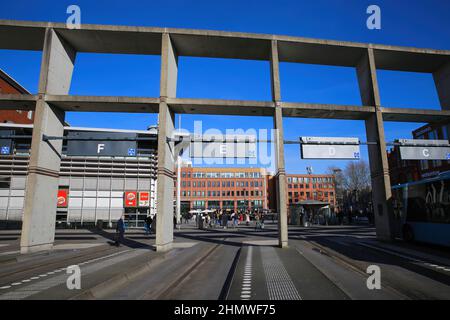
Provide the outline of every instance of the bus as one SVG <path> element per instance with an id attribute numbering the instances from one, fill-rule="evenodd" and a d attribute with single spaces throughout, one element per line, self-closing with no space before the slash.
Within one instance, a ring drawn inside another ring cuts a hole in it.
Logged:
<path id="1" fill-rule="evenodd" d="M 450 247 L 450 170 L 433 177 L 418 181 L 403 184 L 392 187 L 392 193 L 396 235 L 401 237 L 407 241 L 413 241 L 426 243 Z"/>

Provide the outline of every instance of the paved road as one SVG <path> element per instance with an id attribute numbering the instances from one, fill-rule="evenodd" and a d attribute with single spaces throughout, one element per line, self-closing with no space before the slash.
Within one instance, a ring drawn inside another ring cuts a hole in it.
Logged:
<path id="1" fill-rule="evenodd" d="M 264 230 L 241 226 L 237 229 L 213 229 L 199 230 L 192 225 L 184 225 L 175 232 L 175 249 L 164 254 L 153 251 L 154 237 L 145 235 L 141 230 L 132 230 L 127 233 L 127 243 L 119 248 L 112 246 L 113 235 L 107 231 L 67 230 L 57 230 L 55 249 L 52 253 L 21 256 L 18 252 L 19 234 L 13 231 L 0 231 L 0 299 L 181 299 L 214 300 L 221 299 L 238 300 L 377 299 L 450 299 L 450 251 L 442 248 L 394 243 L 383 243 L 376 241 L 374 229 L 367 226 L 290 227 L 290 246 L 286 249 L 277 248 L 277 225 L 267 224 Z M 66 270 L 69 265 L 80 265 L 83 284 L 81 290 L 68 290 L 66 284 L 68 276 Z M 365 272 L 370 265 L 377 265 L 381 271 L 381 290 L 369 290 L 366 284 L 369 274 Z"/>

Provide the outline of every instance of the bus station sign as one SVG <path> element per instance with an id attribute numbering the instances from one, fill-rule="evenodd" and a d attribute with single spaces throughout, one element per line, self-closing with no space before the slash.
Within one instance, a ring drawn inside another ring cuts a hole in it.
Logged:
<path id="1" fill-rule="evenodd" d="M 360 153 L 359 138 L 348 138 L 326 137 L 301 137 L 301 155 L 302 159 L 341 159 L 360 160 Z"/>
<path id="2" fill-rule="evenodd" d="M 136 143 L 137 133 L 107 132 L 69 132 L 67 136 L 69 139 L 67 143 L 67 156 L 110 156 L 133 157 L 137 156 L 137 141 Z M 107 139 L 116 139 L 112 141 Z M 84 140 L 76 140 L 77 138 Z"/>
<path id="3" fill-rule="evenodd" d="M 256 158 L 256 137 L 248 135 L 230 135 L 223 137 L 202 135 L 204 136 L 194 136 L 194 138 L 190 145 L 190 156 L 193 158 Z"/>
<path id="4" fill-rule="evenodd" d="M 399 139 L 400 148 L 400 156 L 402 160 L 450 160 L 450 143 L 446 140 L 428 140 L 418 139 L 414 140 L 410 139 Z"/>

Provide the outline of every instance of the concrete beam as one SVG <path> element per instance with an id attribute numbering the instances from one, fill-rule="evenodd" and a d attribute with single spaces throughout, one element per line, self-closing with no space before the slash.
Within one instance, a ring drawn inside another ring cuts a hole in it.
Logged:
<path id="1" fill-rule="evenodd" d="M 275 132 L 274 142 L 276 177 L 276 190 L 277 206 L 279 214 L 278 223 L 278 229 L 279 247 L 284 248 L 288 246 L 288 235 L 287 212 L 287 201 L 286 178 L 285 166 L 284 149 L 283 116 L 283 112 L 280 101 L 281 99 L 281 92 L 279 72 L 278 45 L 276 41 L 272 41 L 271 44 L 270 66 L 271 70 L 271 84 L 272 96 L 275 106 L 275 112 L 273 116 L 273 120 Z"/>
<path id="2" fill-rule="evenodd" d="M 38 98 L 38 95 L 16 94 L 0 94 L 0 110 L 34 110 L 36 106 L 36 102 Z"/>
<path id="3" fill-rule="evenodd" d="M 367 140 L 379 142 L 375 145 L 369 145 L 368 147 L 372 187 L 373 203 L 375 214 L 375 221 L 377 238 L 381 240 L 392 240 L 394 236 L 393 229 L 393 216 L 391 190 L 388 161 L 387 156 L 382 113 L 380 106 L 380 101 L 374 54 L 372 49 L 368 49 L 358 65 L 357 72 L 361 98 L 364 105 L 370 105 L 375 107 L 375 112 L 365 120 L 366 132 Z"/>
<path id="4" fill-rule="evenodd" d="M 381 109 L 384 121 L 410 122 L 425 123 L 440 123 L 448 121 L 450 122 L 450 110 L 432 110 L 428 109 L 398 108 L 386 108 L 382 107 Z"/>
<path id="5" fill-rule="evenodd" d="M 272 116 L 274 113 L 274 106 L 273 102 L 267 101 L 230 100 L 199 99 L 172 98 L 168 98 L 167 102 L 175 113 L 186 114 L 200 114 L 223 115 L 259 116 Z"/>
<path id="6" fill-rule="evenodd" d="M 320 104 L 298 103 L 289 103 L 283 102 L 281 104 L 283 111 L 283 116 L 288 117 L 313 118 L 330 119 L 359 120 L 364 120 L 370 117 L 375 111 L 375 107 L 359 106 L 333 105 L 329 104 Z"/>
<path id="7" fill-rule="evenodd" d="M 36 104 L 34 126 L 31 147 L 31 154 L 29 162 L 29 170 L 26 189 L 21 241 L 21 253 L 27 253 L 50 249 L 54 241 L 57 196 L 62 145 L 62 140 L 46 142 L 42 140 L 43 135 L 62 136 L 64 131 L 64 112 L 48 104 L 44 98 L 45 93 L 56 94 L 68 94 L 76 55 L 75 51 L 60 38 L 53 29 L 47 29 L 45 37 L 39 84 L 39 97 Z"/>
<path id="8" fill-rule="evenodd" d="M 177 48 L 179 56 L 190 56 L 262 60 L 270 60 L 271 41 L 278 41 L 279 57 L 280 62 L 296 62 L 316 64 L 356 67 L 361 57 L 368 48 L 373 48 L 379 69 L 425 72 L 434 72 L 450 59 L 450 51 L 359 43 L 343 41 L 316 39 L 288 36 L 219 31 L 144 27 L 100 25 L 83 24 L 80 29 L 69 30 L 64 23 L 33 22 L 25 21 L 0 20 L 0 49 L 42 50 L 42 43 L 46 28 L 53 28 L 69 43 L 79 52 L 147 54 L 161 54 L 161 38 L 164 33 L 170 34 L 172 41 Z"/>
<path id="9" fill-rule="evenodd" d="M 178 60 L 176 51 L 168 34 L 164 34 L 162 38 L 161 71 L 160 99 L 159 110 L 158 137 L 157 199 L 156 234 L 156 239 L 155 246 L 157 251 L 167 251 L 172 248 L 173 240 L 174 210 L 174 165 L 175 167 L 174 142 L 167 142 L 167 138 L 173 138 L 174 128 L 174 114 L 170 109 L 166 101 L 168 97 L 176 98 L 176 91 L 178 67 Z"/>
<path id="10" fill-rule="evenodd" d="M 82 96 L 60 95 L 46 95 L 45 100 L 50 104 L 57 107 L 62 110 L 66 111 L 87 112 L 114 112 L 137 113 L 158 113 L 159 107 L 159 98 L 122 97 L 114 96 Z"/>

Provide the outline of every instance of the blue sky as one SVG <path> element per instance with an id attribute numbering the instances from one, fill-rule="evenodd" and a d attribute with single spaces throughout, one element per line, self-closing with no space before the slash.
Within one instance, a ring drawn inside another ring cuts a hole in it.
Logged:
<path id="1" fill-rule="evenodd" d="M 218 1 L 143 1 L 137 0 L 109 1 L 37 1 L 2 1 L 0 19 L 66 22 L 66 7 L 75 3 L 81 7 L 82 23 L 152 26 L 207 29 L 289 35 L 318 38 L 443 49 L 450 50 L 450 0 L 414 1 L 399 0 L 395 1 L 320 0 L 310 1 L 240 1 L 236 0 Z M 268 62 L 215 59 L 180 58 L 178 97 L 270 100 L 270 75 Z M 160 58 L 152 56 L 89 54 L 78 54 L 70 94 L 142 96 L 155 97 L 159 95 Z M 281 75 L 282 97 L 284 101 L 310 102 L 361 105 L 354 68 L 347 68 L 281 63 Z M 431 74 L 379 71 L 378 76 L 382 105 L 392 107 L 410 107 L 438 109 L 439 103 Z M 288 118 L 284 120 L 285 139 L 294 140 L 301 136 L 356 136 L 365 141 L 364 123 L 360 121 L 341 121 Z M 21 52 L 0 50 L 0 67 L 32 92 L 36 92 L 41 56 L 40 52 Z M 68 113 L 66 119 L 71 125 L 131 129 L 143 129 L 156 122 L 156 116 L 147 114 L 98 114 Z M 197 116 L 182 116 L 182 127 L 192 131 L 194 120 L 203 120 L 203 128 L 218 128 L 224 130 L 228 128 L 272 128 L 272 118 Z M 306 166 L 312 165 L 316 173 L 322 172 L 330 165 L 345 166 L 345 161 L 314 161 L 300 160 L 299 145 L 287 145 L 286 150 L 286 168 L 289 173 L 304 173 Z M 385 123 L 386 138 L 389 142 L 396 138 L 410 137 L 412 130 L 421 125 L 410 123 Z M 373 3 L 381 7 L 382 30 L 369 30 L 366 26 L 366 8 Z M 363 147 L 362 157 L 367 159 L 367 150 Z"/>

